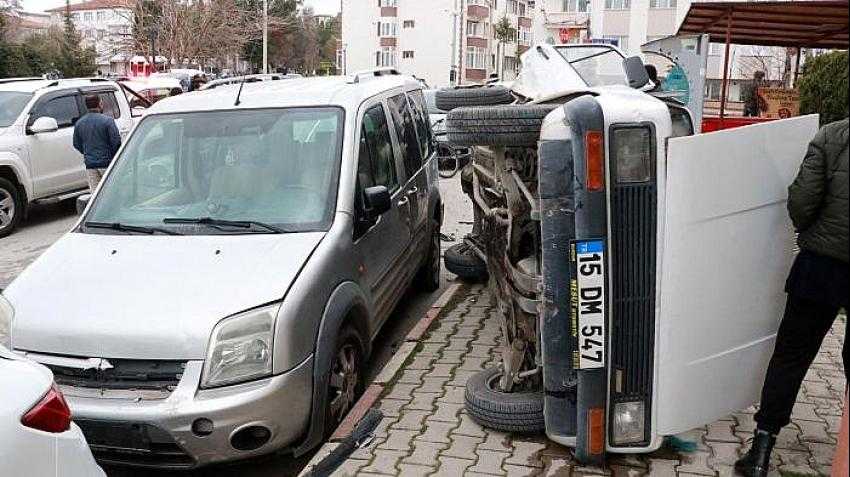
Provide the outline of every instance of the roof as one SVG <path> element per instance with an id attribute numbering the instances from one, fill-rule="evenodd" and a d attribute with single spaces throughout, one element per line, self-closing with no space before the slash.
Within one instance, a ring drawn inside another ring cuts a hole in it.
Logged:
<path id="1" fill-rule="evenodd" d="M 97 78 L 93 79 L 87 78 L 75 78 L 71 79 L 50 80 L 42 79 L 36 79 L 4 82 L 0 81 L 0 91 L 11 91 L 31 93 L 44 89 L 51 88 L 70 88 L 97 85 L 111 85 L 115 86 L 115 83 L 107 80 Z"/>
<path id="2" fill-rule="evenodd" d="M 69 9 L 71 12 L 120 8 L 130 8 L 130 0 L 87 0 L 80 3 L 71 3 Z M 61 13 L 67 11 L 65 6 L 58 7 L 46 10 L 46 12 L 57 13 Z"/>
<path id="3" fill-rule="evenodd" d="M 329 77 L 291 79 L 286 81 L 273 81 L 249 83 L 244 84 L 239 106 L 234 105 L 240 84 L 227 85 L 212 89 L 178 95 L 159 102 L 149 109 L 149 114 L 202 111 L 287 107 L 340 106 L 350 110 L 358 108 L 361 102 L 385 91 L 405 86 L 420 88 L 420 83 L 410 76 L 385 76 L 354 83 L 352 77 Z"/>
<path id="4" fill-rule="evenodd" d="M 798 0 L 794 1 L 731 1 L 693 2 L 677 34 L 709 34 L 712 42 L 725 43 L 728 25 L 731 43 L 745 45 L 835 49 L 847 49 L 850 44 L 850 20 L 848 16 L 848 0 Z"/>

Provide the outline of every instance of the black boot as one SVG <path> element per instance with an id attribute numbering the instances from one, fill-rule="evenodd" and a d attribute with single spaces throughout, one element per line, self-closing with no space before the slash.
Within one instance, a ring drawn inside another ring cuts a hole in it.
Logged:
<path id="1" fill-rule="evenodd" d="M 755 436 L 751 448 L 747 454 L 735 463 L 735 469 L 742 475 L 746 477 L 763 477 L 767 476 L 769 469 L 769 464 L 771 453 L 776 442 L 776 436 L 761 430 L 756 430 Z"/>

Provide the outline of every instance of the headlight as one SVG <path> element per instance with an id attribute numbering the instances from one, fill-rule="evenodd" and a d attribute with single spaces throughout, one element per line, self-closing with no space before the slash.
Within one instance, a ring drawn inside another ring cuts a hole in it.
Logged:
<path id="1" fill-rule="evenodd" d="M 228 385 L 258 379 L 272 374 L 273 338 L 276 317 L 281 303 L 272 305 L 249 311 L 223 320 L 217 324 L 212 333 L 208 347 L 201 386 L 207 388 Z"/>
<path id="2" fill-rule="evenodd" d="M 4 346 L 11 351 L 11 334 L 12 322 L 14 314 L 14 310 L 10 302 L 0 294 L 0 346 Z"/>
<path id="3" fill-rule="evenodd" d="M 652 177 L 652 131 L 647 127 L 623 127 L 614 130 L 612 136 L 612 150 L 616 163 L 616 180 L 620 183 L 636 183 L 649 181 Z"/>
<path id="4" fill-rule="evenodd" d="M 615 404 L 613 430 L 613 441 L 614 445 L 620 445 L 640 443 L 645 441 L 645 404 L 642 402 L 627 402 Z"/>

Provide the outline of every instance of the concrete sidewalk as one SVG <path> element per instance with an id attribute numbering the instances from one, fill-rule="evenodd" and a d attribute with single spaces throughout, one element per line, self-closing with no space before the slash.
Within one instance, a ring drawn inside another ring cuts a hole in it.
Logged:
<path id="1" fill-rule="evenodd" d="M 448 475 L 482 476 L 581 475 L 725 476 L 734 474 L 732 466 L 752 435 L 754 409 L 745 410 L 679 437 L 697 443 L 696 452 L 679 454 L 667 450 L 640 456 L 609 456 L 609 469 L 582 469 L 574 461 L 569 450 L 546 440 L 544 436 L 514 436 L 482 428 L 470 419 L 464 409 L 465 382 L 474 373 L 498 362 L 498 347 L 501 341 L 497 312 L 484 286 L 472 286 L 460 292 L 434 321 L 414 351 L 386 386 L 376 405 L 386 415 L 376 431 L 376 437 L 367 448 L 355 452 L 335 475 L 391 475 L 395 476 Z M 780 434 L 774 457 L 775 475 L 793 476 L 810 475 L 829 475 L 839 428 L 845 384 L 841 357 L 846 317 L 839 321 L 827 340 L 804 384 L 795 409 L 793 423 Z M 332 443 L 324 446 L 310 464 L 317 462 L 337 445 Z"/>

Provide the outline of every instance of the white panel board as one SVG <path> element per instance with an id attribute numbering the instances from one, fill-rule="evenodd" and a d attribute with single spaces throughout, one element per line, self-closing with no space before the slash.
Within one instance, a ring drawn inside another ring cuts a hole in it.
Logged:
<path id="1" fill-rule="evenodd" d="M 658 333 L 657 430 L 662 435 L 676 434 L 707 423 L 756 403 L 785 303 L 784 283 L 794 256 L 794 233 L 787 211 L 787 189 L 798 171 L 808 144 L 817 132 L 818 120 L 815 115 L 671 140 L 668 147 L 664 235 L 662 251 Z"/>

